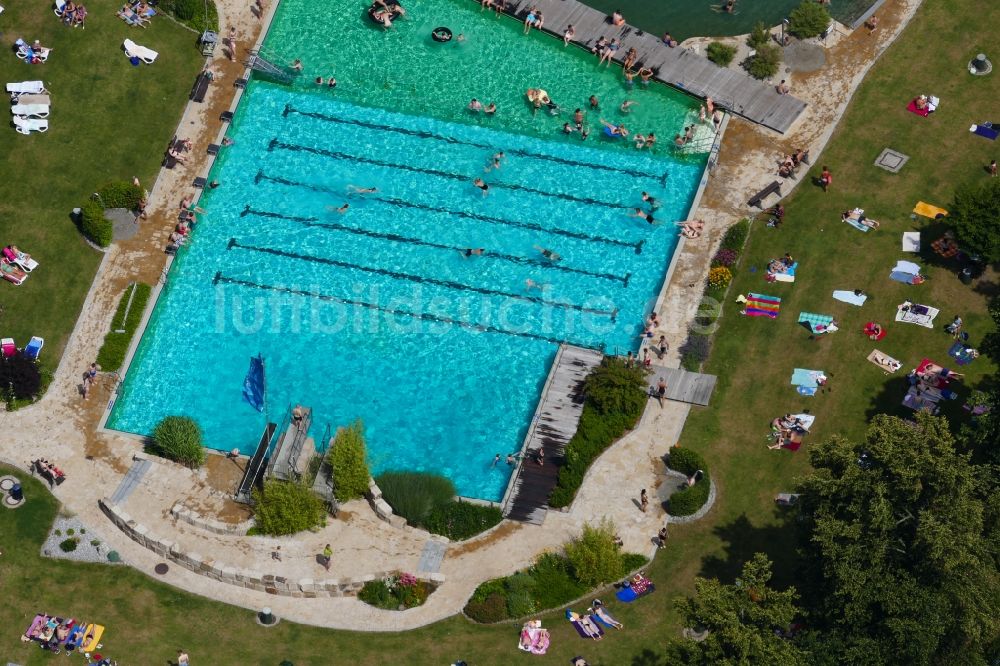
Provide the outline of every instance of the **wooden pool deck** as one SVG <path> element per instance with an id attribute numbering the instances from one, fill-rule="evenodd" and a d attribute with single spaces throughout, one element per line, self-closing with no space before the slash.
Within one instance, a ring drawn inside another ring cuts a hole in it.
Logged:
<path id="1" fill-rule="evenodd" d="M 650 34 L 629 25 L 613 26 L 608 15 L 574 0 L 507 0 L 505 8 L 506 13 L 522 21 L 532 7 L 539 9 L 544 17 L 543 30 L 561 40 L 568 25 L 573 25 L 575 33 L 573 43 L 589 49 L 602 37 L 617 38 L 623 43 L 613 58 L 619 65 L 630 48 L 635 48 L 638 54 L 637 62 L 654 69 L 656 80 L 688 92 L 700 98 L 711 97 L 717 105 L 753 122 L 783 134 L 788 130 L 806 107 L 806 103 L 790 95 L 778 95 L 773 84 L 757 80 L 742 72 L 717 66 L 706 58 L 685 48 L 665 46 L 659 36 Z"/>
<path id="2" fill-rule="evenodd" d="M 682 402 L 707 407 L 718 377 L 712 375 L 689 372 L 679 368 L 670 368 L 653 365 L 647 379 L 650 395 L 655 397 L 657 393 L 657 384 L 661 376 L 667 384 L 666 400 Z"/>
<path id="3" fill-rule="evenodd" d="M 576 432 L 583 406 L 583 381 L 595 366 L 600 364 L 604 354 L 596 351 L 563 344 L 559 348 L 521 452 L 521 458 L 502 504 L 505 517 L 509 519 L 539 524 L 543 522 L 547 509 L 548 497 L 556 485 L 559 469 L 564 462 L 565 446 Z M 544 453 L 544 465 L 539 465 L 536 458 L 540 448 Z"/>

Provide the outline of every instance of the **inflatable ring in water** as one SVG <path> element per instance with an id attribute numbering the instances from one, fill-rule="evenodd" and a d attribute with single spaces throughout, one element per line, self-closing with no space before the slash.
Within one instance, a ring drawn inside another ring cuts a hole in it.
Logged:
<path id="1" fill-rule="evenodd" d="M 447 27 L 440 26 L 434 29 L 431 34 L 433 40 L 437 42 L 447 42 L 451 40 L 453 35 L 452 31 Z"/>

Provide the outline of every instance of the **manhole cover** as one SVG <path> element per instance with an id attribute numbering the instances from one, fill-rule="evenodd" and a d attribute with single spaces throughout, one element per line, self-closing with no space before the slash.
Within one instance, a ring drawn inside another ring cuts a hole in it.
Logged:
<path id="1" fill-rule="evenodd" d="M 875 165 L 892 173 L 898 173 L 910 157 L 886 147 L 874 162 Z"/>
<path id="2" fill-rule="evenodd" d="M 154 567 L 154 571 L 158 574 L 163 575 L 167 573 L 170 567 L 165 563 L 159 563 Z"/>

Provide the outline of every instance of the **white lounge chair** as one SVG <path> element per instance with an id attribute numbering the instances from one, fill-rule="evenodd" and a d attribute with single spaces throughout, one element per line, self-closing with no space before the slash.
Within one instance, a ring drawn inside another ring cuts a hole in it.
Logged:
<path id="1" fill-rule="evenodd" d="M 13 121 L 16 131 L 22 134 L 27 135 L 33 131 L 42 132 L 46 132 L 48 128 L 48 120 L 44 119 L 36 119 L 26 118 L 19 116 L 14 116 Z"/>
<path id="2" fill-rule="evenodd" d="M 39 63 L 45 63 L 52 49 L 48 47 L 41 47 L 38 51 L 34 51 L 31 47 L 24 45 L 20 45 L 16 54 L 16 58 L 29 62 L 29 53 L 32 61 L 37 56 Z"/>
<path id="3" fill-rule="evenodd" d="M 37 104 L 49 106 L 51 102 L 48 94 L 23 94 L 18 96 L 14 102 L 15 104 L 24 105 Z"/>
<path id="4" fill-rule="evenodd" d="M 15 116 L 19 116 L 33 118 L 47 118 L 49 114 L 49 106 L 46 104 L 27 104 L 17 103 L 11 107 L 11 111 Z"/>
<path id="5" fill-rule="evenodd" d="M 146 64 L 152 64 L 158 56 L 158 52 L 152 50 L 146 47 L 135 44 L 131 39 L 125 39 L 123 43 L 123 47 L 126 54 L 129 58 L 136 57 Z"/>
<path id="6" fill-rule="evenodd" d="M 6 83 L 6 91 L 12 95 L 12 99 L 16 100 L 18 95 L 29 94 L 42 94 L 47 92 L 42 81 L 25 81 L 21 82 Z"/>
<path id="7" fill-rule="evenodd" d="M 66 0 L 55 0 L 55 2 L 53 10 L 56 16 L 62 18 L 65 10 Z"/>
<path id="8" fill-rule="evenodd" d="M 26 272 L 29 273 L 39 266 L 39 263 L 29 255 L 18 250 L 9 261 Z"/>

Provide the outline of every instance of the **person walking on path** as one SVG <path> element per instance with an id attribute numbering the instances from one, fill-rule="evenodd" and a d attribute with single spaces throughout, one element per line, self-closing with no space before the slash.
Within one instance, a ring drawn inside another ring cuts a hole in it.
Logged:
<path id="1" fill-rule="evenodd" d="M 640 507 L 641 511 L 645 513 L 648 507 L 648 498 L 646 488 L 642 488 L 640 495 Z"/>
<path id="2" fill-rule="evenodd" d="M 96 377 L 100 368 L 95 361 L 89 367 L 84 376 L 82 388 L 82 395 L 84 399 L 87 399 L 89 392 L 96 380 Z"/>
<path id="3" fill-rule="evenodd" d="M 282 561 L 281 547 L 279 544 L 271 553 L 271 559 L 280 562 Z"/>
<path id="4" fill-rule="evenodd" d="M 185 650 L 178 650 L 177 661 L 177 666 L 189 666 L 189 657 Z"/>
<path id="5" fill-rule="evenodd" d="M 324 560 L 324 566 L 327 571 L 329 571 L 331 565 L 333 552 L 330 544 L 326 544 L 322 552 Z"/>

